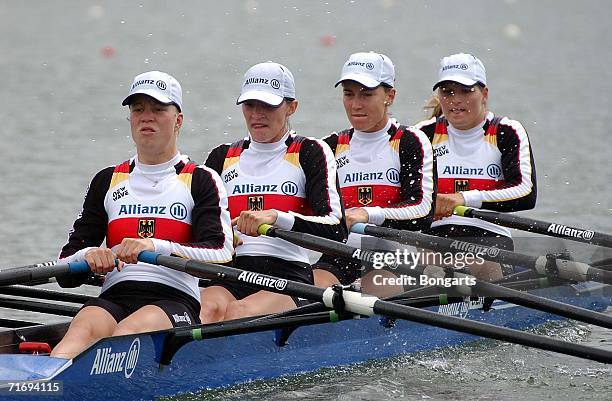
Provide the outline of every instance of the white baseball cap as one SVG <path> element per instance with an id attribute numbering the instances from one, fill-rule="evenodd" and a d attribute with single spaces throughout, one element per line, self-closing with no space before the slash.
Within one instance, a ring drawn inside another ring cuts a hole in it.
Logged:
<path id="1" fill-rule="evenodd" d="M 440 68 L 438 76 L 438 81 L 433 87 L 434 91 L 443 81 L 453 81 L 468 86 L 472 86 L 478 83 L 486 86 L 486 72 L 483 63 L 477 58 L 471 54 L 459 53 L 442 58 L 440 64 Z"/>
<path id="2" fill-rule="evenodd" d="M 132 96 L 139 94 L 147 95 L 164 104 L 175 104 L 181 112 L 182 108 L 182 90 L 178 81 L 173 77 L 166 73 L 158 71 L 150 71 L 137 75 L 134 79 L 127 97 L 123 100 L 122 105 L 130 105 Z"/>
<path id="3" fill-rule="evenodd" d="M 288 68 L 278 63 L 269 61 L 264 63 L 260 63 L 253 66 L 245 73 L 241 93 L 235 104 L 240 104 L 248 100 L 258 100 L 273 106 L 279 106 L 285 98 L 295 99 L 295 88 L 294 77 Z"/>
<path id="4" fill-rule="evenodd" d="M 355 81 L 369 88 L 374 88 L 382 84 L 389 87 L 394 87 L 395 75 L 394 64 L 388 57 L 382 54 L 371 52 L 352 53 L 343 66 L 340 79 L 336 82 L 335 87 L 344 81 L 349 80 Z"/>

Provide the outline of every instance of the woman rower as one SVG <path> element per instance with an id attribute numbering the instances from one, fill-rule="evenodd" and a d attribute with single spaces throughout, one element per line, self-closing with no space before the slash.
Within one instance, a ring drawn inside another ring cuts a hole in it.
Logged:
<path id="1" fill-rule="evenodd" d="M 437 158 L 438 186 L 435 219 L 429 233 L 440 236 L 460 238 L 466 241 L 480 243 L 510 250 L 514 249 L 510 231 L 506 228 L 477 219 L 471 219 L 453 215 L 454 208 L 459 205 L 508 212 L 531 209 L 536 205 L 536 177 L 534 161 L 527 133 L 521 123 L 506 117 L 493 115 L 487 108 L 489 91 L 484 64 L 473 55 L 460 53 L 442 58 L 437 83 L 432 87 L 435 92 L 428 106 L 433 109 L 431 118 L 416 125 L 430 138 Z M 473 275 L 486 280 L 494 280 L 502 277 L 501 267 L 493 262 L 469 267 Z"/>
<path id="2" fill-rule="evenodd" d="M 237 104 L 241 106 L 249 136 L 234 143 L 217 146 L 208 156 L 205 164 L 221 174 L 228 193 L 230 214 L 239 234 L 242 244 L 237 246 L 235 264 L 239 268 L 299 282 L 313 284 L 312 270 L 306 250 L 278 238 L 258 236 L 257 229 L 262 224 L 270 224 L 283 229 L 309 233 L 340 241 L 347 238 L 337 181 L 336 166 L 333 154 L 325 142 L 296 135 L 290 128 L 289 119 L 295 112 L 298 106 L 293 75 L 284 65 L 268 62 L 255 65 L 246 72 Z M 202 322 L 209 322 L 282 311 L 294 308 L 301 300 L 288 296 L 217 281 L 202 291 Z"/>
<path id="3" fill-rule="evenodd" d="M 340 78 L 335 86 L 342 85 L 343 103 L 351 128 L 331 135 L 324 139 L 335 153 L 343 201 L 346 209 L 346 220 L 349 227 L 356 223 L 367 223 L 408 230 L 421 230 L 430 227 L 434 211 L 436 173 L 432 146 L 424 133 L 417 129 L 405 127 L 388 115 L 396 95 L 394 65 L 388 57 L 382 54 L 370 52 L 352 54 L 343 66 Z M 335 283 L 349 284 L 358 278 L 360 267 L 350 260 L 323 255 L 315 267 L 315 283 L 323 288 Z M 370 286 L 375 283 L 364 277 L 361 281 L 363 291 L 380 295 L 385 293 Z M 360 247 L 361 236 L 351 233 L 348 242 Z"/>
<path id="4" fill-rule="evenodd" d="M 197 166 L 177 150 L 177 140 L 183 120 L 181 88 L 177 80 L 164 72 L 152 71 L 137 75 L 123 104 L 128 106 L 132 137 L 136 145 L 136 156 L 116 166 L 103 169 L 93 178 L 86 195 L 82 212 L 75 222 L 67 243 L 61 250 L 60 260 L 68 262 L 86 260 L 92 272 L 106 275 L 100 296 L 87 302 L 74 318 L 64 338 L 53 350 L 51 356 L 71 358 L 98 338 L 165 329 L 199 323 L 200 295 L 197 279 L 189 274 L 140 262 L 136 258 L 141 251 L 148 250 L 167 255 L 173 254 L 210 262 L 226 262 L 232 259 L 232 234 L 225 190 L 217 173 L 203 166 Z M 88 275 L 57 278 L 62 287 L 74 287 L 87 281 Z M 99 247 L 105 238 L 107 247 Z"/>

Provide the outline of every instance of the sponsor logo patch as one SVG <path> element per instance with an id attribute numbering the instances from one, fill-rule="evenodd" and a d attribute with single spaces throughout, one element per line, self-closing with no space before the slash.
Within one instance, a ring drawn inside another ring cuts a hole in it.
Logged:
<path id="1" fill-rule="evenodd" d="M 186 323 L 189 325 L 193 324 L 192 323 L 191 319 L 187 312 L 183 312 L 185 313 L 183 315 L 173 314 L 172 316 L 175 323 Z"/>
<path id="2" fill-rule="evenodd" d="M 161 90 L 166 90 L 167 86 L 165 82 L 161 80 L 157 80 L 155 84 Z"/>
<path id="3" fill-rule="evenodd" d="M 449 154 L 449 151 L 445 145 L 435 148 L 434 149 L 434 155 L 435 157 L 439 157 L 444 155 Z"/>
<path id="4" fill-rule="evenodd" d="M 150 85 L 154 84 L 154 81 L 152 80 L 148 80 L 149 79 L 145 80 L 140 80 L 136 82 L 132 85 L 132 90 L 138 86 L 143 85 Z"/>
<path id="5" fill-rule="evenodd" d="M 176 202 L 170 206 L 170 215 L 177 220 L 184 220 L 187 216 L 187 209 L 185 205 L 179 202 Z"/>
<path id="6" fill-rule="evenodd" d="M 578 229 L 559 224 L 553 223 L 548 226 L 547 231 L 555 234 L 577 238 L 579 239 L 590 240 L 594 237 L 594 231 Z"/>
<path id="7" fill-rule="evenodd" d="M 346 165 L 347 164 L 349 164 L 349 159 L 345 156 L 343 156 L 336 160 L 337 164 L 337 168 L 340 168 Z"/>
<path id="8" fill-rule="evenodd" d="M 130 378 L 135 370 L 139 358 L 140 342 L 139 338 L 137 337 L 132 342 L 127 352 L 114 352 L 111 346 L 100 348 L 96 350 L 96 355 L 90 371 L 90 376 L 92 375 L 109 374 L 123 371 L 125 378 Z"/>
<path id="9" fill-rule="evenodd" d="M 489 164 L 487 167 L 486 171 L 488 176 L 495 179 L 500 177 L 502 173 L 501 167 L 499 165 L 495 164 Z"/>
<path id="10" fill-rule="evenodd" d="M 118 215 L 130 215 L 153 214 L 160 214 L 162 215 L 166 213 L 166 206 L 156 206 L 137 204 L 122 204 L 120 208 Z"/>
<path id="11" fill-rule="evenodd" d="M 287 280 L 265 276 L 260 274 L 246 271 L 243 271 L 238 277 L 237 279 L 246 283 L 254 284 L 258 286 L 263 286 L 274 289 L 278 291 L 284 291 L 287 285 Z"/>
<path id="12" fill-rule="evenodd" d="M 451 166 L 445 166 L 442 173 L 444 175 L 477 175 L 481 176 L 484 175 L 484 168 L 478 167 Z"/>
<path id="13" fill-rule="evenodd" d="M 394 168 L 389 168 L 386 173 L 386 177 L 389 182 L 394 184 L 398 184 L 400 181 L 400 171 Z"/>
<path id="14" fill-rule="evenodd" d="M 251 84 L 269 84 L 269 80 L 266 78 L 250 78 L 245 81 L 244 86 Z"/>
<path id="15" fill-rule="evenodd" d="M 232 192 L 232 194 L 245 194 L 252 193 L 273 192 L 277 192 L 278 184 L 266 184 L 260 185 L 256 184 L 252 184 L 244 184 L 234 185 Z"/>
<path id="16" fill-rule="evenodd" d="M 464 252 L 468 252 L 477 255 L 486 255 L 490 257 L 497 257 L 500 251 L 499 248 L 480 245 L 474 244 L 467 242 L 454 240 L 450 245 L 450 248 L 459 251 Z"/>
<path id="17" fill-rule="evenodd" d="M 451 69 L 455 69 L 468 70 L 468 65 L 464 63 L 459 64 L 449 65 L 443 67 L 441 71 L 445 71 Z"/>
<path id="18" fill-rule="evenodd" d="M 295 196 L 298 192 L 298 187 L 294 182 L 290 181 L 285 181 L 281 186 L 281 191 L 285 194 L 291 196 Z"/>
<path id="19" fill-rule="evenodd" d="M 113 201 L 116 201 L 129 194 L 126 188 L 124 187 L 122 187 L 114 191 L 112 195 Z"/>
<path id="20" fill-rule="evenodd" d="M 239 176 L 235 169 L 233 169 L 224 175 L 223 179 L 225 184 L 232 180 L 238 177 Z"/>
<path id="21" fill-rule="evenodd" d="M 352 172 L 354 173 L 347 174 L 344 178 L 344 183 L 348 183 L 360 181 L 366 181 L 383 180 L 383 172 Z"/>

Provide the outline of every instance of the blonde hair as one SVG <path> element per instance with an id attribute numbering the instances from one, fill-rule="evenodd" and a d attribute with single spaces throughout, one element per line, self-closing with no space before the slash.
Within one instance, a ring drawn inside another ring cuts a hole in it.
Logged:
<path id="1" fill-rule="evenodd" d="M 436 118 L 441 116 L 442 114 L 442 110 L 437 94 L 434 93 L 426 102 L 424 107 L 423 108 L 425 112 L 429 113 L 428 117 L 426 118 L 430 119 L 436 117 Z"/>

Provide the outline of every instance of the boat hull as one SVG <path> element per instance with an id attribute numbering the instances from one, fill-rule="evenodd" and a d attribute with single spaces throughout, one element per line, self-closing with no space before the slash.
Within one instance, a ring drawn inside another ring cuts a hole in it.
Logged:
<path id="1" fill-rule="evenodd" d="M 477 340 L 475 336 L 405 321 L 397 321 L 393 327 L 383 327 L 377 317 L 342 321 L 338 323 L 300 327 L 292 333 L 286 345 L 279 347 L 275 341 L 276 330 L 189 342 L 177 351 L 170 365 L 160 369 L 159 360 L 165 332 L 102 339 L 73 360 L 69 366 L 60 365 L 65 361 L 55 359 L 57 363 L 56 372 L 36 368 L 38 362 L 55 360 L 46 356 L 16 355 L 0 355 L 0 380 L 19 379 L 60 381 L 63 385 L 63 399 L 70 400 L 151 399 L 155 397 L 191 392 L 312 371 L 327 367 L 343 366 L 370 360 L 426 351 Z M 472 304 L 472 309 L 444 308 L 446 313 L 467 314 L 466 318 L 512 328 L 524 329 L 560 318 L 550 314 L 498 301 L 493 304 L 493 310 L 485 312 Z M 610 287 L 593 283 L 529 291 L 535 294 L 594 310 L 603 310 L 612 304 Z M 7 377 L 11 367 L 23 365 L 27 358 L 30 370 L 22 369 L 22 376 Z"/>

